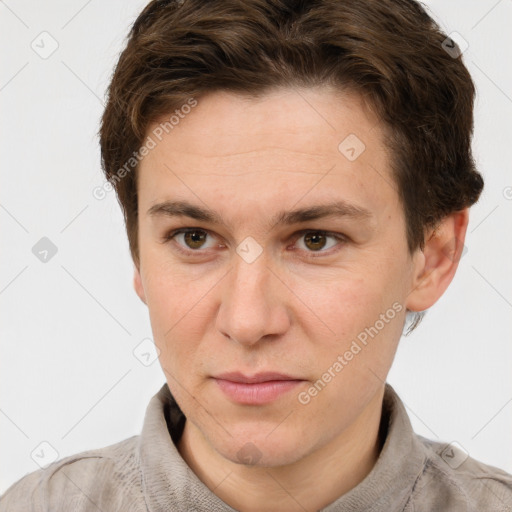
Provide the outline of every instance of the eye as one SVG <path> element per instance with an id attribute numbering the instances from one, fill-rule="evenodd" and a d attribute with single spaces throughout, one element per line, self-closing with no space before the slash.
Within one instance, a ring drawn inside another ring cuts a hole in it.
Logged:
<path id="1" fill-rule="evenodd" d="M 298 244 L 300 249 L 312 253 L 330 253 L 329 249 L 334 248 L 337 244 L 346 242 L 348 240 L 343 235 L 319 230 L 300 231 L 298 240 L 304 241 L 302 243 Z M 315 257 L 316 254 L 309 255 Z M 328 242 L 330 238 L 332 242 Z"/>
<path id="2" fill-rule="evenodd" d="M 179 250 L 188 253 L 193 252 L 197 252 L 202 249 L 206 249 L 215 247 L 215 243 L 209 247 L 204 244 L 208 236 L 210 236 L 208 232 L 199 228 L 184 228 L 172 232 L 165 236 L 164 243 L 175 239 Z"/>
<path id="3" fill-rule="evenodd" d="M 308 257 L 316 257 L 328 255 L 334 252 L 329 250 L 338 245 L 342 245 L 347 242 L 347 238 L 343 235 L 338 233 L 332 233 L 320 230 L 304 230 L 295 234 L 294 238 L 296 245 L 292 250 L 297 248 L 306 252 Z M 182 228 L 171 232 L 165 236 L 163 242 L 166 243 L 174 241 L 177 250 L 188 255 L 195 253 L 200 256 L 202 250 L 218 247 L 224 247 L 212 240 L 209 247 L 207 243 L 208 237 L 213 238 L 208 231 L 203 229 L 190 227 L 191 228 Z"/>

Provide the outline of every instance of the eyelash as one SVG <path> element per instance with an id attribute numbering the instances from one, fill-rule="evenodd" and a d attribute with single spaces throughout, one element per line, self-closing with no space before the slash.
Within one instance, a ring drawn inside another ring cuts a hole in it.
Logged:
<path id="1" fill-rule="evenodd" d="M 321 234 L 335 239 L 343 245 L 348 241 L 348 237 L 338 233 L 334 233 L 322 230 L 305 229 L 294 234 L 295 243 L 297 241 L 303 236 L 308 233 Z M 182 228 L 169 232 L 164 238 L 163 243 L 169 243 L 179 234 L 196 231 L 206 233 L 210 235 L 209 231 L 201 228 L 195 228 L 191 227 L 189 228 Z M 176 247 L 179 252 L 188 256 L 192 255 L 197 256 L 201 256 L 201 249 L 195 250 L 189 249 L 188 251 L 178 244 L 176 244 Z M 314 251 L 306 251 L 309 253 L 308 258 L 316 258 L 331 255 L 333 247 L 326 251 L 319 251 L 315 253 Z M 336 253 L 339 248 L 335 251 Z"/>

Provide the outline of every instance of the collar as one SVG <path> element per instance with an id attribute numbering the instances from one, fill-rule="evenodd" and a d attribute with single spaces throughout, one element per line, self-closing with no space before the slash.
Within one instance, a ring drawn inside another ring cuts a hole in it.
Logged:
<path id="1" fill-rule="evenodd" d="M 182 433 L 186 419 L 170 392 L 166 382 L 151 400 L 147 408 L 143 428 L 139 441 L 138 450 L 143 491 L 149 512 L 162 512 L 170 510 L 193 510 L 199 512 L 236 512 L 203 484 L 189 467 L 177 450 L 176 444 Z M 411 494 L 416 481 L 423 472 L 426 456 L 423 445 L 414 432 L 403 404 L 391 385 L 386 382 L 382 411 L 381 427 L 387 434 L 379 457 L 374 467 L 364 480 L 354 488 L 323 509 L 323 512 L 370 512 L 386 510 L 403 510 Z"/>

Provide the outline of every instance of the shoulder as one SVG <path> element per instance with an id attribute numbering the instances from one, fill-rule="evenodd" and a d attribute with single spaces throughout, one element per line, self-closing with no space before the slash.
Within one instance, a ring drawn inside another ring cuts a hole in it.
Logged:
<path id="1" fill-rule="evenodd" d="M 422 473 L 417 480 L 411 499 L 413 508 L 417 512 L 435 510 L 474 512 L 485 510 L 492 510 L 496 512 L 503 512 L 512 510 L 512 475 L 496 467 L 485 464 L 471 457 L 460 447 L 455 443 L 444 443 L 433 441 L 417 435 L 425 450 L 426 460 Z"/>
<path id="2" fill-rule="evenodd" d="M 93 510 L 120 510 L 135 511 L 140 509 L 136 505 L 143 500 L 137 450 L 139 436 L 135 436 L 103 448 L 86 451 L 63 458 L 42 469 L 29 473 L 9 487 L 0 499 L 0 512 L 39 512 L 71 510 L 75 512 Z"/>

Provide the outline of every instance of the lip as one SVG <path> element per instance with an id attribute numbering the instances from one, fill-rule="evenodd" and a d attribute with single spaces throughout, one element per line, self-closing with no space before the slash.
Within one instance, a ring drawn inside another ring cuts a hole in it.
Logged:
<path id="1" fill-rule="evenodd" d="M 252 376 L 248 376 L 240 372 L 227 372 L 216 376 L 215 379 L 225 380 L 238 383 L 251 384 L 267 382 L 272 381 L 279 381 L 302 380 L 302 379 L 284 374 L 276 372 L 260 372 Z"/>
<path id="2" fill-rule="evenodd" d="M 281 396 L 295 388 L 305 380 L 275 372 L 263 372 L 250 376 L 244 374 L 239 372 L 229 372 L 213 377 L 222 392 L 230 399 L 236 403 L 250 405 L 261 405 L 272 402 Z"/>

